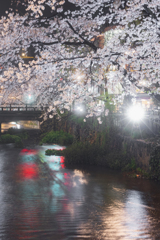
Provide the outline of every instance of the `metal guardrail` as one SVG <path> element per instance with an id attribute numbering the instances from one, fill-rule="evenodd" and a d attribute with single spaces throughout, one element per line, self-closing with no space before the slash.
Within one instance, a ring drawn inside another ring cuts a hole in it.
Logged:
<path id="1" fill-rule="evenodd" d="M 25 105 L 19 106 L 21 105 L 16 106 L 11 105 L 7 106 L 0 106 L 0 111 L 4 111 L 2 112 L 7 111 L 7 112 L 10 111 L 41 111 L 45 110 L 46 107 L 40 107 L 27 105 L 23 106 Z"/>

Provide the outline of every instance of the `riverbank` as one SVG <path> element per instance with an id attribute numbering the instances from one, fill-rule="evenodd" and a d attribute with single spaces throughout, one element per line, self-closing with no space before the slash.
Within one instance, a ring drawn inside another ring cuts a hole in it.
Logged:
<path id="1" fill-rule="evenodd" d="M 89 165 L 102 166 L 111 169 L 120 171 L 125 175 L 132 178 L 142 178 L 159 180 L 160 173 L 155 171 L 155 170 L 158 165 L 153 167 L 149 162 L 151 153 L 157 144 L 158 144 L 157 139 L 147 139 L 147 141 L 138 139 L 133 139 L 123 136 L 119 136 L 113 135 L 112 137 L 108 137 L 108 135 L 103 133 L 98 133 L 94 143 L 76 141 L 65 150 L 64 154 L 66 158 L 66 164 L 71 166 L 72 165 L 76 166 L 78 164 L 85 165 Z M 26 130 L 28 138 L 22 140 L 24 148 L 32 149 L 36 148 L 39 144 L 41 140 L 42 134 L 41 130 Z"/>
<path id="2" fill-rule="evenodd" d="M 39 145 L 40 140 L 41 130 L 37 129 L 33 129 L 29 130 L 25 130 L 28 136 L 27 139 L 22 139 L 23 144 L 24 148 L 33 148 L 37 146 L 38 145 Z"/>

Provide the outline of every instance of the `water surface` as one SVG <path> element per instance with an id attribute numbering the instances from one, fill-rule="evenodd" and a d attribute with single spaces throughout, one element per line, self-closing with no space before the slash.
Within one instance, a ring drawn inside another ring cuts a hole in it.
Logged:
<path id="1" fill-rule="evenodd" d="M 141 239 L 160 239 L 160 184 L 152 181 L 141 179 L 130 179 L 117 172 L 108 170 L 103 168 L 93 167 L 84 168 L 80 167 L 73 168 L 65 168 L 64 157 L 44 156 L 44 151 L 48 148 L 53 148 L 53 146 L 44 146 L 39 148 L 39 152 L 52 170 L 52 180 L 47 182 L 44 178 L 40 180 L 34 167 L 34 158 L 24 158 L 19 156 L 19 150 L 13 148 L 12 144 L 5 146 L 0 145 L 0 239 L 5 240 L 17 240 L 26 239 L 49 240 L 96 239 L 118 240 Z M 23 174 L 19 174 L 18 168 L 22 170 Z M 33 164 L 26 168 L 27 164 Z"/>

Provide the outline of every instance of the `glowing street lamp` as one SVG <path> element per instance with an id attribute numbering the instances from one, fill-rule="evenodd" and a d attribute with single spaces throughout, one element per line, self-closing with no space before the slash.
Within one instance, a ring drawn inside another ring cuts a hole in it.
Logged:
<path id="1" fill-rule="evenodd" d="M 78 115 L 82 115 L 85 114 L 85 105 L 81 103 L 78 103 L 74 104 L 74 110 L 73 108 L 74 112 Z"/>
<path id="2" fill-rule="evenodd" d="M 80 112 L 84 112 L 84 111 L 83 107 L 79 106 L 78 106 L 76 110 L 76 111 Z"/>
<path id="3" fill-rule="evenodd" d="M 23 100 L 25 104 L 33 104 L 35 100 L 35 97 L 33 93 L 25 93 L 23 97 Z"/>
<path id="4" fill-rule="evenodd" d="M 127 112 L 127 115 L 130 120 L 134 122 L 139 122 L 144 119 L 145 113 L 144 109 L 140 106 L 136 105 L 135 105 L 131 107 L 130 107 Z"/>

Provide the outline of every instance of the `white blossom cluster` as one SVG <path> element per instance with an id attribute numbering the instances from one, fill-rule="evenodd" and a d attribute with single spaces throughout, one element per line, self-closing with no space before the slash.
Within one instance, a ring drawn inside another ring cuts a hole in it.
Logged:
<path id="1" fill-rule="evenodd" d="M 75 9 L 64 11 L 65 1 L 51 0 L 41 0 L 37 1 L 29 1 L 26 14 L 22 16 L 12 13 L 8 13 L 8 17 L 1 17 L 0 22 L 0 63 L 1 67 L 0 82 L 0 103 L 9 102 L 14 98 L 22 100 L 25 93 L 31 89 L 34 93 L 38 104 L 50 106 L 49 111 L 51 119 L 57 108 L 70 110 L 73 102 L 82 102 L 86 104 L 88 111 L 85 119 L 96 115 L 100 124 L 102 111 L 106 116 L 109 110 L 102 107 L 100 112 L 98 109 L 98 99 L 102 99 L 102 93 L 110 89 L 114 92 L 120 84 L 122 89 L 121 94 L 134 94 L 139 87 L 142 90 L 148 89 L 159 93 L 160 57 L 160 0 L 137 0 L 127 1 L 117 0 L 113 1 L 107 0 L 101 0 L 97 1 L 93 0 L 69 0 L 70 3 L 74 5 Z M 34 52 L 34 60 L 24 62 L 24 58 L 20 55 L 20 50 L 23 49 L 27 52 L 31 47 Z M 105 39 L 103 47 L 97 47 L 94 40 L 99 36 Z M 46 6 L 50 8 L 53 16 L 45 17 L 44 12 Z M 109 27 L 113 28 L 111 33 L 105 37 L 105 32 L 110 31 Z M 115 70 L 110 70 L 109 66 L 115 66 Z"/>

